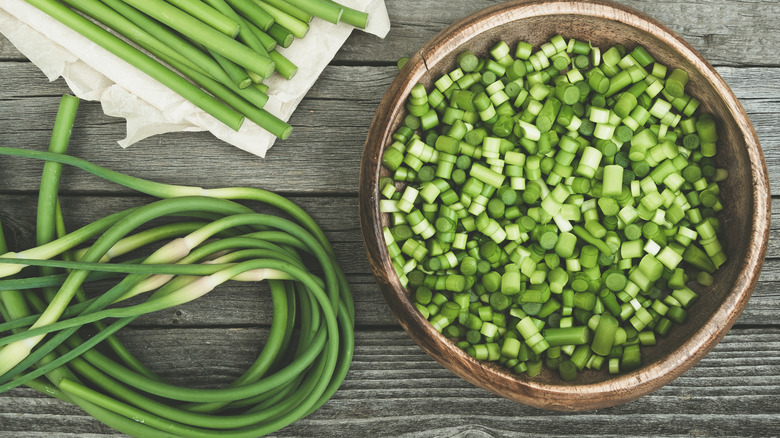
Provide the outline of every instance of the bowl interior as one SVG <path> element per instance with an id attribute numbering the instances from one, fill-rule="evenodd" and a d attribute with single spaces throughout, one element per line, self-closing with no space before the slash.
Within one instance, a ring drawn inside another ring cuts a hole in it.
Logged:
<path id="1" fill-rule="evenodd" d="M 469 381 L 506 397 L 537 406 L 564 409 L 589 409 L 617 404 L 638 397 L 667 383 L 692 366 L 719 341 L 743 309 L 758 276 L 766 238 L 761 232 L 768 223 L 768 192 L 765 167 L 756 136 L 744 111 L 721 78 L 693 49 L 661 25 L 642 15 L 624 8 L 600 3 L 562 2 L 515 2 L 486 10 L 449 27 L 423 47 L 412 57 L 391 86 L 376 116 L 367 140 L 361 177 L 361 204 L 361 211 L 365 243 L 379 284 L 393 312 L 410 335 L 432 356 L 450 370 Z M 721 238 L 728 260 L 715 275 L 715 284 L 708 288 L 693 287 L 702 297 L 691 309 L 686 323 L 673 329 L 668 337 L 659 340 L 658 345 L 642 349 L 642 367 L 637 371 L 616 377 L 604 372 L 586 371 L 572 384 L 561 381 L 556 374 L 546 371 L 533 379 L 508 373 L 497 367 L 485 366 L 475 361 L 430 327 L 411 305 L 407 293 L 395 276 L 381 236 L 381 228 L 388 220 L 378 213 L 378 179 L 390 173 L 376 162 L 405 115 L 404 103 L 412 86 L 421 81 L 429 90 L 436 79 L 455 68 L 457 55 L 466 48 L 483 57 L 498 40 L 505 40 L 513 48 L 518 41 L 527 41 L 537 48 L 556 34 L 588 41 L 604 50 L 617 43 L 631 49 L 637 45 L 643 45 L 658 62 L 686 70 L 691 77 L 685 91 L 702 102 L 699 111 L 712 113 L 719 120 L 717 165 L 728 170 L 728 179 L 720 184 L 724 209 L 719 215 L 723 231 Z"/>

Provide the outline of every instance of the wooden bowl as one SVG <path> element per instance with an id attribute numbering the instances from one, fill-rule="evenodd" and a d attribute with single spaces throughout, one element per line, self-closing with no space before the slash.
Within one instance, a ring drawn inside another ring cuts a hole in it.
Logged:
<path id="1" fill-rule="evenodd" d="M 445 29 L 414 54 L 390 86 L 379 106 L 368 134 L 361 163 L 359 204 L 362 231 L 367 253 L 379 286 L 396 318 L 412 338 L 439 363 L 463 379 L 506 398 L 541 408 L 572 411 L 603 408 L 634 400 L 657 389 L 683 374 L 709 352 L 733 325 L 746 305 L 759 276 L 767 245 L 770 216 L 770 198 L 766 166 L 757 136 L 743 108 L 721 77 L 692 47 L 660 23 L 632 9 L 606 2 L 558 1 L 510 1 L 478 12 Z M 388 219 L 378 212 L 379 178 L 389 173 L 381 165 L 381 154 L 405 116 L 404 104 L 413 85 L 421 81 L 429 90 L 432 81 L 454 68 L 456 54 L 467 48 L 479 55 L 485 55 L 490 47 L 502 38 L 512 46 L 520 40 L 532 43 L 535 48 L 556 34 L 588 41 L 604 49 L 618 42 L 630 49 L 640 43 L 660 62 L 670 67 L 681 67 L 689 73 L 690 81 L 685 90 L 701 101 L 701 110 L 712 113 L 720 122 L 717 163 L 728 170 L 729 178 L 721 184 L 725 210 L 719 214 L 726 234 L 721 238 L 729 260 L 715 275 L 715 284 L 705 290 L 698 289 L 702 298 L 691 309 L 686 323 L 676 327 L 655 346 L 642 348 L 642 367 L 630 373 L 614 376 L 604 371 L 584 371 L 574 382 L 563 382 L 556 373 L 546 371 L 534 378 L 512 374 L 500 368 L 476 361 L 435 330 L 416 309 L 394 271 L 383 239 L 382 228 Z"/>

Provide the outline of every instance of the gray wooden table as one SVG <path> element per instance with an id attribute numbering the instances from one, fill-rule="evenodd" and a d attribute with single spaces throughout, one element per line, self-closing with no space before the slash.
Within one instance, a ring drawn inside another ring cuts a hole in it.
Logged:
<path id="1" fill-rule="evenodd" d="M 296 130 L 289 140 L 275 144 L 265 159 L 255 158 L 204 133 L 158 135 L 123 151 L 115 142 L 124 136 L 124 121 L 105 116 L 98 103 L 84 102 L 80 107 L 70 153 L 118 171 L 163 182 L 214 187 L 244 185 L 274 190 L 297 201 L 323 226 L 353 287 L 357 318 L 356 351 L 350 373 L 339 392 L 316 413 L 274 434 L 278 436 L 516 436 L 525 435 L 674 436 L 780 436 L 780 237 L 774 224 L 767 259 L 758 285 L 740 320 L 720 344 L 694 368 L 664 388 L 631 403 L 608 409 L 577 413 L 548 412 L 505 400 L 471 385 L 449 373 L 420 350 L 394 320 L 373 280 L 362 246 L 357 207 L 358 173 L 364 139 L 375 108 L 396 71 L 395 60 L 411 53 L 447 25 L 468 14 L 497 2 L 485 0 L 449 0 L 444 2 L 386 0 L 393 28 L 385 40 L 357 32 L 349 39 L 290 120 Z M 660 0 L 649 2 L 634 0 L 622 2 L 649 14 L 680 34 L 709 60 L 735 92 L 753 121 L 765 153 L 774 194 L 780 196 L 780 135 L 777 127 L 780 114 L 780 2 L 774 0 Z M 181 384 L 227 383 L 238 375 L 257 355 L 270 317 L 268 302 L 248 287 L 231 287 L 181 307 L 143 317 L 120 333 L 128 348 L 166 379 Z M 70 91 L 62 80 L 51 83 L 6 40 L 0 36 L 0 144 L 42 149 L 46 147 L 59 98 Z M 76 408 L 24 387 L 0 394 L 0 437 L 117 436 L 114 432 Z M 40 163 L 4 158 L 0 159 L 0 217 L 12 242 L 34 242 L 34 215 Z M 63 174 L 62 201 L 69 227 L 77 227 L 118 208 L 145 201 L 122 188 L 70 169 Z M 780 223 L 780 210 L 773 209 L 773 223 Z"/>

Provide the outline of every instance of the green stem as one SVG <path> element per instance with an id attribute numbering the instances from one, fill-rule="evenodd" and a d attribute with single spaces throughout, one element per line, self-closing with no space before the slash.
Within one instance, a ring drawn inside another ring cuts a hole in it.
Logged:
<path id="1" fill-rule="evenodd" d="M 267 78 L 273 73 L 274 67 L 270 59 L 256 52 L 232 38 L 214 29 L 162 0 L 125 0 L 125 2 L 194 41 L 238 64 Z"/>
<path id="2" fill-rule="evenodd" d="M 233 83 L 240 89 L 245 89 L 253 83 L 246 70 L 216 52 L 210 51 L 213 58 L 219 63 L 222 68 L 228 75 Z"/>
<path id="3" fill-rule="evenodd" d="M 210 76 L 221 83 L 229 83 L 230 79 L 215 60 L 207 55 L 204 51 L 168 28 L 120 0 L 87 0 L 83 1 L 65 0 L 65 2 L 98 20 L 104 23 L 167 62 L 172 60 Z"/>
<path id="4" fill-rule="evenodd" d="M 60 330 L 0 378 L 0 392 L 46 374 L 68 392 L 71 400 L 106 423 L 123 431 L 131 430 L 122 415 L 130 415 L 146 424 L 132 434 L 152 437 L 164 430 L 175 430 L 190 436 L 251 437 L 270 433 L 314 411 L 333 395 L 347 374 L 354 348 L 354 307 L 345 276 L 335 263 L 332 249 L 321 229 L 309 215 L 289 200 L 268 191 L 245 188 L 208 189 L 160 184 L 120 174 L 66 155 L 0 148 L 0 154 L 38 158 L 75 166 L 149 194 L 168 198 L 96 222 L 100 223 L 70 233 L 41 248 L 23 251 L 16 260 L 8 259 L 4 265 L 43 264 L 74 269 L 64 281 L 55 299 L 39 318 L 25 318 L 25 323 L 38 320 L 24 336 L 35 338 L 49 331 Z M 286 273 L 296 280 L 271 281 L 274 309 L 272 335 L 254 365 L 227 389 L 203 390 L 176 387 L 138 369 L 120 353 L 129 368 L 112 360 L 92 348 L 135 319 L 137 315 L 195 299 L 215 285 L 262 269 Z M 135 271 L 97 298 L 69 306 L 69 296 L 77 295 L 80 285 L 90 277 L 91 268 Z M 104 309 L 137 288 L 156 269 L 177 271 L 180 275 L 158 289 L 142 303 L 131 307 Z M 181 233 L 187 227 L 188 234 L 164 246 L 141 263 L 105 263 L 109 259 Z M 31 255 L 58 255 L 97 234 L 103 234 L 78 257 L 81 261 L 30 261 Z M 164 216 L 208 218 L 209 222 L 186 222 L 182 229 L 172 225 L 155 228 L 126 237 L 135 229 Z M 278 208 L 294 220 L 256 213 L 229 199 L 258 201 Z M 98 325 L 98 333 L 84 340 L 76 334 L 76 327 L 111 316 L 121 318 L 108 326 Z M 115 396 L 80 393 L 75 374 L 57 374 L 65 364 L 92 385 Z M 296 309 L 279 304 L 284 301 L 292 303 L 297 291 L 302 317 L 299 341 L 292 340 Z M 323 277 L 314 276 L 303 264 L 299 251 L 307 252 L 320 266 Z M 176 400 L 196 403 L 177 407 L 174 402 L 150 398 L 139 391 Z M 192 250 L 169 255 L 169 250 L 179 246 L 179 242 L 197 246 Z M 202 282 L 186 274 L 206 274 L 205 269 L 221 269 Z M 234 415 L 215 414 L 222 408 L 249 407 Z M 210 265 L 183 268 L 179 265 L 210 260 Z M 40 360 L 40 368 L 21 374 Z M 102 402 L 100 409 L 86 400 Z M 13 336 L 2 342 L 20 342 Z M 112 379 L 132 386 L 128 388 Z M 215 412 L 204 416 L 198 412 Z"/>
<path id="5" fill-rule="evenodd" d="M 274 18 L 275 23 L 287 29 L 297 38 L 304 38 L 308 32 L 309 28 L 308 24 L 285 12 L 261 0 L 253 0 L 254 3 L 264 10 Z"/>
<path id="6" fill-rule="evenodd" d="M 235 130 L 239 129 L 243 121 L 243 116 L 220 102 L 199 88 L 161 64 L 72 10 L 54 0 L 26 0 L 31 4 L 102 47 L 140 70 Z M 212 31 L 228 39 L 228 37 L 212 29 Z"/>
<path id="7" fill-rule="evenodd" d="M 206 2 L 223 14 L 240 24 L 238 36 L 244 43 L 255 51 L 261 54 L 267 54 L 268 50 L 262 43 L 258 37 L 249 27 L 249 22 L 242 16 L 235 12 L 235 10 L 228 5 L 225 0 L 206 0 Z"/>
<path id="8" fill-rule="evenodd" d="M 247 20 L 254 24 L 266 32 L 275 22 L 274 18 L 267 12 L 255 4 L 250 0 L 226 0 L 237 12 L 247 18 Z"/>
<path id="9" fill-rule="evenodd" d="M 175 264 L 147 264 L 125 263 L 113 263 L 55 260 L 22 259 L 4 258 L 0 258 L 0 264 L 23 264 L 31 266 L 49 267 L 73 270 L 81 270 L 95 272 L 138 274 L 187 275 L 209 275 L 221 269 L 227 268 L 227 264 L 211 264 L 197 265 Z"/>
<path id="10" fill-rule="evenodd" d="M 265 0 L 265 3 L 269 4 L 306 23 L 308 23 L 312 20 L 313 16 L 309 13 L 289 3 L 284 0 Z"/>
<path id="11" fill-rule="evenodd" d="M 39 190 L 36 231 L 37 235 L 37 246 L 50 242 L 55 236 L 55 221 L 57 201 L 57 196 L 62 168 L 62 163 L 46 162 L 43 169 Z M 61 100 L 58 112 L 51 135 L 49 151 L 53 153 L 66 153 L 80 99 L 69 95 L 64 95 Z"/>
<path id="12" fill-rule="evenodd" d="M 15 320 L 26 316 L 31 313 L 23 294 L 15 288 L 11 288 L 0 291 L 0 300 L 5 310 L 7 321 Z M 2 223 L 0 223 L 0 252 L 5 252 L 8 250 L 5 238 L 5 234 L 2 228 Z"/>
<path id="13" fill-rule="evenodd" d="M 132 213 L 135 209 L 128 209 L 108 216 L 98 220 L 67 235 L 46 244 L 17 253 L 10 252 L 0 257 L 16 257 L 24 259 L 48 259 L 54 257 L 83 243 L 108 229 L 127 215 Z M 0 267 L 0 277 L 6 277 L 14 274 L 20 271 L 24 265 L 7 264 Z"/>
<path id="14" fill-rule="evenodd" d="M 298 67 L 278 52 L 279 51 L 274 50 L 269 53 L 269 55 L 274 61 L 278 72 L 286 79 L 290 79 L 297 73 Z"/>
<path id="15" fill-rule="evenodd" d="M 356 27 L 360 29 L 365 29 L 367 25 L 368 19 L 368 14 L 366 13 L 337 3 L 332 0 L 326 0 L 336 4 L 342 8 L 342 14 L 340 20 L 341 21 Z"/>
<path id="16" fill-rule="evenodd" d="M 234 39 L 239 34 L 240 28 L 240 24 L 199 0 L 166 0 L 171 4 L 188 13 L 199 20 Z"/>
<path id="17" fill-rule="evenodd" d="M 610 257 L 613 253 L 612 249 L 602 240 L 595 237 L 583 227 L 579 225 L 574 225 L 572 231 L 573 233 L 586 242 L 597 247 L 603 254 Z"/>
<path id="18" fill-rule="evenodd" d="M 342 17 L 343 11 L 342 7 L 332 2 L 325 0 L 287 0 L 287 2 L 307 12 L 312 15 L 334 24 L 338 23 Z"/>

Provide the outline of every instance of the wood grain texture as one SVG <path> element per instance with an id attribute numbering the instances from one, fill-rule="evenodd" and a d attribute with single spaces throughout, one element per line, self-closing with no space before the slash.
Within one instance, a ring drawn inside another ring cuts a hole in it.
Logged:
<path id="1" fill-rule="evenodd" d="M 780 14 L 780 5 L 772 0 L 740 1 L 697 0 L 688 2 L 673 0 L 664 0 L 649 2 L 638 0 L 622 0 L 617 2 L 645 13 L 662 22 L 696 47 L 702 55 L 716 65 L 778 65 L 778 61 L 766 55 L 774 51 L 777 44 L 779 25 L 775 18 Z M 374 60 L 388 62 L 410 54 L 441 29 L 467 15 L 501 2 L 494 0 L 478 0 L 466 2 L 449 2 L 446 8 L 437 8 L 436 13 L 431 15 L 428 3 L 411 0 L 388 2 L 388 8 L 394 27 L 386 40 L 380 41 L 366 35 L 354 34 L 337 56 L 336 61 L 354 61 Z M 753 29 L 749 33 L 744 29 Z"/>
<path id="2" fill-rule="evenodd" d="M 372 327 L 391 326 L 398 327 L 377 287 L 368 262 L 359 231 L 357 197 L 323 197 L 301 196 L 291 198 L 317 221 L 333 244 L 340 264 L 348 276 L 357 305 L 360 310 L 356 316 L 358 325 Z M 172 309 L 144 316 L 137 323 L 152 326 L 239 326 L 247 324 L 258 324 L 270 318 L 269 297 L 256 292 L 255 286 L 250 284 L 231 284 L 217 290 L 206 298 Z M 778 326 L 775 315 L 780 313 L 780 220 L 775 220 L 770 235 L 770 247 L 767 259 L 756 289 L 740 319 L 740 324 L 769 327 Z M 12 247 L 18 249 L 27 248 L 35 239 L 34 224 L 36 201 L 34 197 L 25 195 L 2 195 L 0 206 L 0 219 Z M 62 197 L 69 228 L 74 229 L 95 220 L 112 211 L 141 204 L 148 198 L 141 197 L 70 195 Z M 780 205 L 775 204 L 772 218 L 780 218 Z M 326 204 L 329 208 L 317 208 Z"/>
<path id="3" fill-rule="evenodd" d="M 696 47 L 708 60 L 717 65 L 779 65 L 777 58 L 767 55 L 775 52 L 780 40 L 780 24 L 776 18 L 780 15 L 780 6 L 775 0 L 730 0 L 726 2 L 715 0 L 661 0 L 650 2 L 639 0 L 621 0 L 616 3 L 626 5 L 645 13 L 664 23 Z M 334 61 L 338 63 L 359 63 L 363 64 L 394 63 L 398 58 L 409 55 L 446 26 L 467 15 L 501 2 L 497 0 L 449 1 L 444 7 L 432 8 L 429 3 L 413 0 L 387 0 L 386 5 L 393 26 L 387 38 L 383 39 L 356 31 L 336 56 Z M 0 59 L 13 60 L 24 60 L 23 56 L 4 38 L 0 36 Z"/>
<path id="4" fill-rule="evenodd" d="M 359 164 L 368 126 L 382 96 L 397 72 L 396 67 L 332 66 L 327 68 L 290 120 L 295 128 L 290 140 L 276 143 L 263 160 L 199 133 L 168 134 L 147 139 L 124 150 L 115 143 L 125 136 L 124 120 L 104 116 L 98 103 L 82 102 L 77 119 L 76 135 L 70 148 L 72 154 L 92 160 L 97 164 L 144 178 L 179 184 L 189 184 L 192 174 L 206 175 L 201 183 L 214 187 L 233 185 L 237 181 L 277 191 L 292 191 L 287 178 L 295 178 L 294 191 L 298 193 L 357 193 Z M 59 97 L 69 90 L 62 79 L 51 84 L 31 63 L 0 63 L 0 82 L 9 86 L 0 88 L 0 120 L 4 120 L 3 144 L 37 148 L 47 144 Z M 780 116 L 780 68 L 756 67 L 717 67 L 718 71 L 743 105 L 757 132 L 769 169 L 780 166 L 780 133 L 773 124 Z M 0 191 L 36 189 L 39 173 L 38 165 L 15 166 L 13 179 L 0 167 Z M 61 188 L 66 191 L 98 190 L 104 192 L 129 193 L 126 189 L 86 176 L 81 172 L 71 172 Z M 780 195 L 780 173 L 770 172 L 770 185 L 774 195 Z M 231 173 L 222 172 L 217 162 L 231 162 Z M 28 120 L 38 120 L 31 127 Z M 8 159 L 18 164 L 24 160 Z"/>
<path id="5" fill-rule="evenodd" d="M 309 417 L 279 431 L 273 436 L 308 437 L 378 436 L 421 437 L 612 436 L 780 436 L 780 340 L 780 207 L 773 208 L 767 259 L 753 295 L 733 329 L 700 363 L 666 386 L 638 400 L 617 407 L 578 413 L 559 413 L 535 409 L 497 397 L 458 378 L 425 354 L 406 334 L 391 313 L 376 284 L 360 237 L 357 200 L 359 163 L 368 127 L 380 100 L 396 74 L 395 61 L 414 52 L 436 33 L 467 14 L 497 4 L 497 0 L 455 0 L 434 4 L 413 0 L 386 0 L 393 27 L 386 40 L 355 32 L 308 94 L 290 122 L 296 127 L 290 140 L 276 143 L 265 159 L 258 159 L 202 133 L 168 134 L 147 139 L 123 151 L 115 142 L 124 137 L 124 121 L 105 116 L 98 103 L 81 103 L 71 153 L 113 169 L 159 181 L 210 186 L 251 185 L 290 195 L 324 227 L 348 276 L 357 309 L 356 355 L 347 379 L 334 398 Z M 683 37 L 713 65 L 740 100 L 755 127 L 767 161 L 771 189 L 780 197 L 780 136 L 776 127 L 780 114 L 780 62 L 775 55 L 780 44 L 780 2 L 773 0 L 661 0 L 655 1 L 627 0 L 618 2 L 649 14 Z M 271 302 L 260 286 L 230 284 L 195 302 L 142 318 L 120 333 L 124 341 L 145 361 L 170 379 L 189 385 L 226 383 L 252 360 L 269 324 Z M 51 83 L 0 35 L 0 144 L 43 149 L 47 143 L 59 98 L 69 90 L 62 79 Z M 121 437 L 73 406 L 28 389 L 17 389 L 0 395 L 0 437 Z M 34 240 L 33 218 L 40 163 L 2 158 L 0 162 L 0 218 L 15 245 Z M 65 170 L 63 183 L 69 228 L 83 225 L 112 209 L 139 204 L 147 199 L 78 171 Z"/>
<path id="6" fill-rule="evenodd" d="M 273 436 L 392 436 L 415 437 L 462 436 L 626 436 L 628 424 L 632 426 L 631 436 L 667 436 L 692 434 L 702 436 L 765 436 L 777 434 L 776 407 L 780 400 L 780 356 L 780 335 L 777 331 L 757 329 L 735 329 L 698 365 L 668 385 L 641 399 L 618 407 L 579 413 L 563 413 L 540 410 L 512 402 L 473 386 L 446 371 L 424 353 L 401 330 L 362 330 L 356 336 L 356 353 L 347 380 L 333 398 L 314 414 L 278 432 Z M 242 328 L 238 329 L 214 329 L 124 330 L 122 339 L 135 354 L 172 383 L 194 386 L 225 384 L 235 378 L 258 352 L 252 341 L 262 336 L 262 329 Z M 84 417 L 79 410 L 26 389 L 16 389 L 0 397 L 0 437 L 34 437 L 55 431 L 91 433 L 107 437 L 117 435 Z M 246 346 L 237 350 L 230 341 L 240 342 Z M 755 355 L 744 355 L 745 348 L 753 349 Z M 222 361 L 213 360 L 216 352 Z"/>

